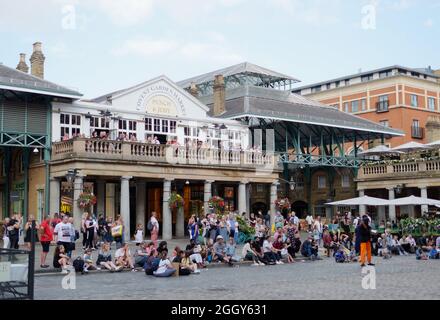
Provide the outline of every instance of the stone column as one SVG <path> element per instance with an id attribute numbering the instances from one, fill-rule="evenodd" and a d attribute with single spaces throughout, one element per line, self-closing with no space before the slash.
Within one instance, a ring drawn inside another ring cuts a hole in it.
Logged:
<path id="1" fill-rule="evenodd" d="M 125 242 L 129 242 L 131 237 L 130 236 L 130 188 L 129 183 L 131 178 L 133 177 L 127 176 L 123 176 L 122 178 L 121 176 L 120 209 L 120 213 L 123 220 L 124 226 L 124 240 Z"/>
<path id="2" fill-rule="evenodd" d="M 246 197 L 246 191 L 247 181 L 243 181 L 241 182 L 240 182 L 238 190 L 238 210 L 240 215 L 244 212 L 248 213 L 247 212 Z"/>
<path id="3" fill-rule="evenodd" d="M 396 223 L 396 209 L 394 205 L 390 205 L 389 208 L 389 220 L 390 222 L 395 221 Z M 394 200 L 395 198 L 395 193 L 394 188 L 390 188 L 388 189 L 389 195 L 389 200 Z"/>
<path id="4" fill-rule="evenodd" d="M 73 213 L 74 223 L 75 229 L 79 231 L 80 230 L 83 211 L 79 206 L 77 202 L 77 200 L 80 196 L 80 195 L 83 191 L 83 176 L 79 175 L 75 177 L 73 184 L 74 191 L 73 194 Z"/>
<path id="5" fill-rule="evenodd" d="M 164 180 L 163 193 L 163 198 L 162 219 L 162 239 L 165 240 L 171 240 L 172 238 L 172 216 L 171 211 L 169 207 L 169 200 L 171 189 L 171 184 L 172 180 Z"/>
<path id="6" fill-rule="evenodd" d="M 359 208 L 359 214 L 362 216 L 366 214 L 366 206 L 364 205 L 360 205 Z M 359 190 L 359 197 L 361 197 L 365 196 L 365 191 L 363 190 Z"/>
<path id="7" fill-rule="evenodd" d="M 213 181 L 205 181 L 204 188 L 204 211 L 205 215 L 209 213 L 209 200 L 212 196 L 212 185 Z"/>
<path id="8" fill-rule="evenodd" d="M 60 209 L 60 180 L 57 178 L 51 178 L 50 181 L 50 204 L 49 211 L 51 214 L 55 213 L 59 213 Z"/>
<path id="9" fill-rule="evenodd" d="M 274 221 L 276 213 L 276 207 L 275 203 L 277 199 L 278 196 L 277 193 L 278 186 L 279 184 L 277 180 L 276 182 L 272 183 L 270 190 L 270 208 L 271 226 L 274 222 Z"/>
<path id="10" fill-rule="evenodd" d="M 144 234 L 145 236 L 146 226 L 146 182 L 144 181 L 137 181 L 136 186 L 136 224 L 142 224 L 144 227 Z"/>
<path id="11" fill-rule="evenodd" d="M 184 224 L 184 219 L 185 221 L 184 214 L 184 208 L 182 207 L 183 208 L 179 208 L 177 212 L 176 225 L 176 237 L 180 239 L 182 239 L 185 237 Z"/>
<path id="12" fill-rule="evenodd" d="M 377 225 L 379 225 L 382 220 L 386 221 L 385 206 L 379 206 L 377 210 L 378 210 L 378 218 Z"/>
<path id="13" fill-rule="evenodd" d="M 419 188 L 421 191 L 421 198 L 428 198 L 427 190 L 427 186 L 420 186 Z M 429 208 L 428 209 L 428 205 L 422 205 L 421 208 L 421 213 L 423 217 L 423 214 L 428 212 Z"/>
<path id="14" fill-rule="evenodd" d="M 103 214 L 105 214 L 105 206 L 106 186 L 106 182 L 103 180 L 98 180 L 97 183 L 97 209 L 98 215 Z"/>

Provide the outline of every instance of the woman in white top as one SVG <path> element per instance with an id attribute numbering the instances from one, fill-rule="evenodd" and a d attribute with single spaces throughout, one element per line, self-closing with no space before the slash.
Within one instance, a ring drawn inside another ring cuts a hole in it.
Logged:
<path id="1" fill-rule="evenodd" d="M 169 277 L 173 275 L 176 271 L 176 270 L 173 266 L 170 261 L 167 257 L 167 251 L 163 251 L 161 254 L 161 259 L 157 270 L 153 272 L 153 275 L 157 277 Z"/>
<path id="2" fill-rule="evenodd" d="M 136 229 L 135 237 L 135 241 L 136 245 L 139 245 L 143 242 L 144 238 L 144 234 L 143 236 L 144 230 L 143 232 L 144 228 L 142 224 L 137 224 Z"/>

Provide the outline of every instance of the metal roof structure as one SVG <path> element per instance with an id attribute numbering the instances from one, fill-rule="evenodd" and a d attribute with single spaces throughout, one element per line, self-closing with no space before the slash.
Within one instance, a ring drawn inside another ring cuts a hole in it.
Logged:
<path id="1" fill-rule="evenodd" d="M 178 82 L 178 85 L 185 89 L 190 89 L 192 82 L 197 86 L 200 95 L 204 96 L 212 94 L 212 90 L 214 83 L 215 75 L 223 75 L 227 89 L 233 88 L 245 85 L 250 85 L 285 90 L 290 90 L 294 83 L 300 82 L 296 78 L 253 64 L 248 62 L 244 62 L 239 64 L 217 70 L 197 76 Z"/>
<path id="2" fill-rule="evenodd" d="M 78 99 L 83 95 L 75 90 L 70 89 L 45 80 L 15 69 L 6 66 L 0 63 L 0 89 L 13 90 L 23 92 L 35 93 L 57 97 Z"/>
<path id="3" fill-rule="evenodd" d="M 333 128 L 336 132 L 349 131 L 356 132 L 360 139 L 369 139 L 376 138 L 382 135 L 385 137 L 398 136 L 404 136 L 403 132 L 373 122 L 338 110 L 302 96 L 285 91 L 281 91 L 258 87 L 247 86 L 226 91 L 226 112 L 220 116 L 224 118 L 237 119 L 247 117 L 256 117 L 268 119 L 275 121 L 283 121 L 301 124 L 305 124 Z M 212 96 L 199 98 L 206 104 L 209 105 L 213 104 Z"/>

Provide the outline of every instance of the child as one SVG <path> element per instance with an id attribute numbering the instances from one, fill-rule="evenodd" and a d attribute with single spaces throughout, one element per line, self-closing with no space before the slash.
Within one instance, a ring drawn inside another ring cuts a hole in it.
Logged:
<path id="1" fill-rule="evenodd" d="M 288 253 L 288 249 L 291 245 L 286 244 L 288 243 L 284 243 L 283 248 L 281 250 L 281 255 L 282 259 L 287 259 L 288 264 L 289 263 L 293 263 L 295 262 L 292 256 Z"/>
<path id="2" fill-rule="evenodd" d="M 135 242 L 138 247 L 143 241 L 144 239 L 144 228 L 142 224 L 137 224 L 135 235 Z"/>
<path id="3" fill-rule="evenodd" d="M 390 259 L 392 256 L 389 249 L 388 248 L 388 238 L 386 234 L 384 232 L 381 237 L 381 254 L 384 259 Z"/>
<path id="4" fill-rule="evenodd" d="M 62 274 L 67 274 L 68 270 L 67 269 L 70 264 L 71 266 L 71 260 L 69 256 L 67 254 L 63 245 L 60 245 L 56 247 L 55 251 L 53 264 L 54 268 L 62 268 Z"/>
<path id="5" fill-rule="evenodd" d="M 90 249 L 86 249 L 83 257 L 84 261 L 84 267 L 83 271 L 84 273 L 88 273 L 90 268 L 91 271 L 92 270 L 100 270 L 100 268 L 96 267 L 93 262 L 92 254 L 92 250 L 89 248 Z"/>

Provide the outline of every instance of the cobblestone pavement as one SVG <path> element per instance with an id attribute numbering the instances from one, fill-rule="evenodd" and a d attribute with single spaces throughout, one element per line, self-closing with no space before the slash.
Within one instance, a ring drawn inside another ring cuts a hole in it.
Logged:
<path id="1" fill-rule="evenodd" d="M 356 263 L 346 264 L 336 264 L 333 259 L 311 262 L 298 262 L 292 265 L 256 267 L 245 266 L 232 268 L 217 268 L 203 271 L 200 275 L 185 277 L 160 279 L 148 276 L 140 272 L 134 273 L 130 272 L 114 274 L 106 273 L 76 276 L 76 290 L 64 290 L 61 285 L 62 275 L 38 276 L 35 281 L 35 299 L 86 300 L 94 299 L 103 300 L 141 300 L 202 299 L 225 300 L 248 299 L 256 300 L 265 299 L 281 299 L 285 300 L 308 299 L 440 299 L 440 261 L 417 261 L 413 255 L 408 257 L 394 257 L 389 260 L 375 259 L 377 281 L 375 290 L 366 290 L 362 288 L 362 274 L 360 266 Z"/>

